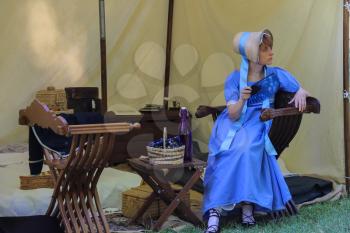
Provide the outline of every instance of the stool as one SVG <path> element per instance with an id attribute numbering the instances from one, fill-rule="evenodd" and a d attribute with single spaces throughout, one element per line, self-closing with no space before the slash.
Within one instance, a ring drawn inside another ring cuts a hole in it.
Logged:
<path id="1" fill-rule="evenodd" d="M 136 222 L 141 217 L 156 198 L 158 197 L 165 202 L 168 206 L 156 222 L 151 228 L 157 232 L 170 215 L 175 211 L 179 217 L 198 226 L 204 225 L 199 217 L 192 211 L 190 206 L 183 201 L 185 196 L 200 177 L 204 167 L 206 166 L 206 163 L 200 160 L 195 159 L 191 162 L 173 165 L 155 165 L 149 164 L 147 160 L 137 158 L 129 159 L 129 163 L 134 169 L 153 190 L 153 191 L 133 218 L 131 219 L 130 224 Z M 176 192 L 171 186 L 168 176 L 179 169 L 196 169 L 193 175 L 179 192 Z M 169 175 L 165 175 L 163 171 L 165 168 Z"/>

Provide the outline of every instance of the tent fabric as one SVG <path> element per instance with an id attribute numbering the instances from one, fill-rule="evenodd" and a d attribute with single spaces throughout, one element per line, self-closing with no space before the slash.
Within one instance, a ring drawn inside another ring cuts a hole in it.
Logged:
<path id="1" fill-rule="evenodd" d="M 224 104 L 223 83 L 228 74 L 239 67 L 239 56 L 233 53 L 232 43 L 233 35 L 240 31 L 259 31 L 267 27 L 273 32 L 275 59 L 273 65 L 285 68 L 298 78 L 302 86 L 321 102 L 321 115 L 305 115 L 300 130 L 288 149 L 282 155 L 288 170 L 301 174 L 312 173 L 332 178 L 340 182 L 344 182 L 344 153 L 342 79 L 342 1 L 316 0 L 248 0 L 175 0 L 174 11 L 171 64 L 170 71 L 170 100 L 178 100 L 193 113 L 199 104 L 220 105 Z M 2 83 L 0 91 L 2 129 L 0 133 L 0 144 L 27 140 L 27 128 L 17 125 L 18 109 L 23 108 L 31 102 L 36 91 L 51 85 L 60 88 L 71 86 L 100 86 L 99 26 L 98 19 L 98 1 L 92 0 L 61 1 L 49 0 L 23 0 L 19 5 L 17 1 L 4 0 L 0 12 L 1 41 L 0 46 L 0 76 Z M 106 0 L 106 24 L 108 91 L 108 110 L 121 112 L 137 110 L 148 103 L 162 104 L 163 92 L 168 1 L 160 0 L 122 0 L 116 1 Z M 193 138 L 200 142 L 201 149 L 205 151 L 212 125 L 211 118 L 197 120 L 193 119 Z"/>

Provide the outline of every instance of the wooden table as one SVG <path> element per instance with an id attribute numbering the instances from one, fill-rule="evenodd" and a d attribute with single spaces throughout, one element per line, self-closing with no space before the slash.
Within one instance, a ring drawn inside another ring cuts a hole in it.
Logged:
<path id="1" fill-rule="evenodd" d="M 190 222 L 197 226 L 204 224 L 201 220 L 184 201 L 184 198 L 199 178 L 206 164 L 205 162 L 195 159 L 191 162 L 177 165 L 151 165 L 146 161 L 139 158 L 132 159 L 129 159 L 129 163 L 134 169 L 153 190 L 153 191 L 143 205 L 129 223 L 134 223 L 141 217 L 156 198 L 158 197 L 165 202 L 168 206 L 156 222 L 152 227 L 152 230 L 158 231 L 170 215 L 175 211 L 178 216 L 186 221 Z M 184 186 L 178 193 L 171 187 L 169 176 L 178 169 L 195 169 L 196 171 Z M 164 175 L 164 168 L 168 171 L 167 175 Z"/>
<path id="2" fill-rule="evenodd" d="M 113 123 L 116 122 L 137 122 L 141 124 L 141 129 L 131 131 L 127 133 L 121 135 L 117 135 L 114 149 L 113 154 L 110 159 L 109 164 L 112 165 L 122 163 L 127 161 L 127 159 L 140 157 L 138 156 L 143 155 L 147 155 L 146 147 L 149 142 L 162 138 L 163 134 L 163 128 L 167 127 L 168 138 L 178 135 L 178 129 L 180 121 L 179 112 L 178 110 L 166 110 L 168 111 L 160 110 L 162 111 L 150 112 L 145 112 L 140 115 L 116 115 L 112 112 L 109 112 L 104 115 L 105 122 Z"/>

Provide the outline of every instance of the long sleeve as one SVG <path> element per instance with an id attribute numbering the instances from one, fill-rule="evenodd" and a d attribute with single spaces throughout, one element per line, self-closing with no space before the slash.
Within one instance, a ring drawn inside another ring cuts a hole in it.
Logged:
<path id="1" fill-rule="evenodd" d="M 239 71 L 234 71 L 228 76 L 225 82 L 224 88 L 224 92 L 226 103 L 227 105 L 231 105 L 236 103 L 239 99 L 240 95 L 239 88 Z"/>
<path id="2" fill-rule="evenodd" d="M 297 92 L 301 86 L 300 84 L 294 76 L 287 71 L 283 69 L 276 67 L 275 68 L 275 72 L 278 78 L 280 85 L 279 89 L 283 91 L 292 92 Z"/>

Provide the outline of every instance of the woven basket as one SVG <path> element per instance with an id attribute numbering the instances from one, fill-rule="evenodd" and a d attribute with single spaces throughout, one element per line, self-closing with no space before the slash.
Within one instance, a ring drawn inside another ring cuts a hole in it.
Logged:
<path id="1" fill-rule="evenodd" d="M 179 164 L 183 163 L 184 154 L 185 150 L 185 146 L 184 145 L 179 147 L 170 149 L 159 148 L 147 146 L 147 151 L 149 159 L 150 164 L 156 165 L 163 164 Z"/>
<path id="2" fill-rule="evenodd" d="M 31 176 L 20 176 L 20 189 L 25 190 L 35 189 L 42 188 L 53 188 L 54 186 L 54 182 L 52 177 L 50 171 L 46 171 L 48 172 L 43 172 L 39 174 L 41 175 Z"/>
<path id="3" fill-rule="evenodd" d="M 122 193 L 122 212 L 125 217 L 131 218 L 135 216 L 137 212 L 142 206 L 153 191 L 146 183 L 137 187 L 132 188 Z M 145 217 L 158 218 L 163 211 L 167 208 L 166 204 L 157 197 L 149 207 L 142 217 L 145 218 Z M 185 202 L 189 207 L 190 203 L 190 194 L 186 192 L 185 198 Z M 178 185 L 172 185 L 173 189 L 180 190 L 182 187 Z"/>
<path id="4" fill-rule="evenodd" d="M 62 89 L 56 89 L 53 87 L 49 87 L 45 90 L 41 90 L 36 92 L 35 98 L 37 98 L 40 102 L 44 103 L 48 106 L 50 110 L 57 111 L 63 111 L 67 110 L 67 103 L 65 91 Z"/>

